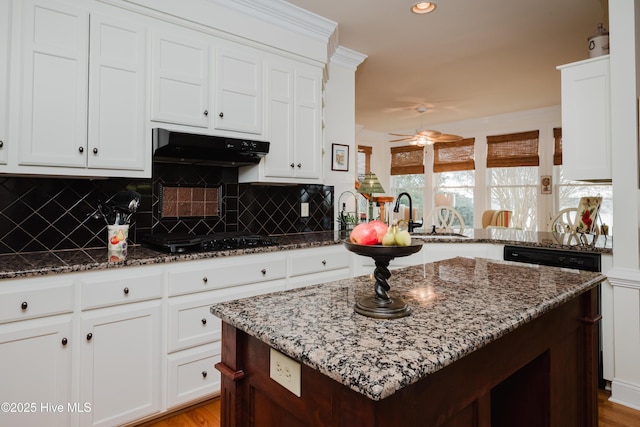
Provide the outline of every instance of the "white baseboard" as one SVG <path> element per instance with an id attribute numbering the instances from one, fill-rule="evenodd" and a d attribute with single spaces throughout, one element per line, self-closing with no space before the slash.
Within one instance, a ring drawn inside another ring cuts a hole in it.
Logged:
<path id="1" fill-rule="evenodd" d="M 611 396 L 609 400 L 615 403 L 620 404 L 640 411 L 640 384 L 635 384 L 615 379 L 611 383 Z"/>

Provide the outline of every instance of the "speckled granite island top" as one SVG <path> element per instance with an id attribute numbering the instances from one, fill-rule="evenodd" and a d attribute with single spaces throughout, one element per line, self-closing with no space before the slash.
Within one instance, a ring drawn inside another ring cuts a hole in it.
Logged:
<path id="1" fill-rule="evenodd" d="M 354 313 L 354 304 L 359 298 L 373 294 L 373 281 L 368 275 L 300 289 L 281 292 L 213 305 L 210 312 L 233 326 L 373 400 L 380 400 L 448 365 L 599 284 L 605 277 L 599 273 L 482 259 L 454 258 L 447 260 L 393 271 L 389 282 L 391 286 L 390 295 L 402 297 L 413 309 L 412 315 L 400 319 L 384 320 L 370 318 Z"/>

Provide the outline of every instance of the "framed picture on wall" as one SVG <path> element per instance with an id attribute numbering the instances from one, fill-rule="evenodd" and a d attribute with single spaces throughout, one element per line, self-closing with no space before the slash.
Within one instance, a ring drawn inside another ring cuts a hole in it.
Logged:
<path id="1" fill-rule="evenodd" d="M 332 144 L 332 170 L 339 171 L 348 171 L 349 167 L 349 146 L 341 144 Z"/>

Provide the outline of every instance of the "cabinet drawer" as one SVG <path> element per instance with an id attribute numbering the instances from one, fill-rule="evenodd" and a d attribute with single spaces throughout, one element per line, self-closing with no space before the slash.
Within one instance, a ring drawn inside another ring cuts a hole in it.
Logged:
<path id="1" fill-rule="evenodd" d="M 48 279 L 21 279 L 1 284 L 0 293 L 0 322 L 7 322 L 64 313 L 72 312 L 74 303 L 74 289 L 72 280 L 59 281 Z"/>
<path id="2" fill-rule="evenodd" d="M 169 408 L 216 393 L 220 392 L 220 373 L 213 367 L 220 361 L 221 343 L 217 342 L 178 353 L 168 356 L 168 404 Z"/>
<path id="3" fill-rule="evenodd" d="M 211 304 L 283 290 L 285 286 L 283 279 L 269 282 L 253 284 L 210 291 L 204 294 L 188 295 L 170 299 L 168 307 L 168 351 L 172 352 L 216 341 L 221 339 L 221 320 L 210 313 Z"/>
<path id="4" fill-rule="evenodd" d="M 291 277 L 302 275 L 330 271 L 349 267 L 349 263 L 350 257 L 348 252 L 341 246 L 338 248 L 332 248 L 329 250 L 319 250 L 309 249 L 308 253 L 304 252 L 295 253 L 290 255 L 291 267 Z"/>
<path id="5" fill-rule="evenodd" d="M 205 267 L 202 263 L 195 263 L 187 270 L 176 270 L 168 272 L 169 296 L 205 291 L 246 284 L 269 281 L 284 278 L 286 274 L 286 262 L 284 253 L 279 256 L 259 257 L 259 259 L 248 256 L 239 256 L 232 260 L 221 260 L 224 262 L 208 262 Z"/>
<path id="6" fill-rule="evenodd" d="M 163 285 L 163 278 L 161 272 L 150 274 L 139 274 L 129 271 L 129 275 L 122 271 L 116 272 L 103 272 L 97 277 L 89 276 L 81 280 L 82 304 L 83 310 L 141 301 L 159 298 L 162 297 Z"/>

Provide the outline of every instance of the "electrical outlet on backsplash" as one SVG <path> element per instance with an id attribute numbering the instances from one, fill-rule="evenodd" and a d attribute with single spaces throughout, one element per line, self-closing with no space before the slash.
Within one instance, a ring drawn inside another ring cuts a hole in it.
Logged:
<path id="1" fill-rule="evenodd" d="M 310 185 L 269 186 L 265 185 L 238 184 L 238 168 L 175 165 L 158 163 L 154 165 L 153 179 L 135 179 L 115 178 L 103 180 L 0 176 L 0 253 L 14 253 L 104 247 L 106 225 L 103 219 L 92 217 L 99 203 L 103 203 L 123 188 L 141 193 L 141 203 L 132 220 L 128 239 L 135 245 L 143 235 L 155 232 L 190 232 L 200 234 L 225 231 L 248 231 L 261 234 L 282 234 L 334 230 L 333 209 L 334 190 L 332 186 Z M 203 211 L 199 213 L 199 193 L 190 199 L 190 216 L 162 216 L 160 192 L 161 186 L 209 190 L 210 206 L 202 206 Z M 309 203 L 309 217 L 300 217 L 300 203 Z"/>

